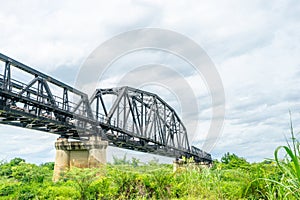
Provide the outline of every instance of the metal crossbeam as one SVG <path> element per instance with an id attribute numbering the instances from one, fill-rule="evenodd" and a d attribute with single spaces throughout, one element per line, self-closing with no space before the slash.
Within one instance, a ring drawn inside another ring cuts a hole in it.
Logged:
<path id="1" fill-rule="evenodd" d="M 34 69 L 27 66 L 0 53 L 0 67 L 3 66 L 3 74 L 0 74 L 0 123 L 43 131 L 61 135 L 63 137 L 69 137 L 81 140 L 85 140 L 94 135 L 99 135 L 113 146 L 161 155 L 179 158 L 183 156 L 190 158 L 193 157 L 196 162 L 201 162 L 212 163 L 211 155 L 193 146 L 190 148 L 186 128 L 173 108 L 155 94 L 130 87 L 124 87 L 105 89 L 97 89 L 89 100 L 86 94 Z M 29 81 L 22 82 L 14 78 L 14 67 L 23 73 L 32 77 Z"/>

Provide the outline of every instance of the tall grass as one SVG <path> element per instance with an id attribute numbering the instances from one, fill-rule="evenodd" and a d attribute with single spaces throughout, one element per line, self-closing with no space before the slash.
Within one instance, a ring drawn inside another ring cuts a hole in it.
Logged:
<path id="1" fill-rule="evenodd" d="M 295 136 L 293 126 L 291 118 L 290 121 L 291 143 L 287 141 L 287 145 L 277 147 L 274 153 L 276 163 L 282 173 L 282 177 L 281 177 L 280 181 L 272 181 L 277 184 L 277 188 L 278 190 L 277 194 L 287 199 L 295 198 L 296 199 L 300 199 L 300 164 L 299 166 L 300 160 L 300 143 Z M 282 149 L 286 154 L 283 159 L 280 159 L 279 154 L 279 153 Z M 274 194 L 272 194 L 273 196 L 274 198 Z M 276 199 L 276 194 L 275 197 Z"/>

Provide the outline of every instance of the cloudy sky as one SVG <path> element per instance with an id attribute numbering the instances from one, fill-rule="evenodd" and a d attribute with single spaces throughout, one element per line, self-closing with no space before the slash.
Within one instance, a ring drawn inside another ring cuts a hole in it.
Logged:
<path id="1" fill-rule="evenodd" d="M 0 52 L 37 69 L 71 85 L 76 85 L 76 78 L 85 61 L 96 48 L 109 39 L 124 32 L 141 28 L 153 27 L 170 30 L 186 36 L 202 47 L 213 62 L 220 76 L 224 86 L 226 115 L 221 134 L 211 152 L 214 158 L 220 158 L 225 152 L 232 152 L 251 161 L 260 161 L 266 158 L 272 158 L 275 147 L 285 144 L 284 136 L 289 134 L 289 110 L 291 110 L 296 132 L 300 131 L 300 112 L 299 92 L 300 84 L 300 4 L 297 0 L 253 1 L 243 1 L 234 0 L 225 2 L 217 1 L 69 1 L 1 1 L 0 18 Z M 211 96 L 205 82 L 206 77 L 198 77 L 191 73 L 189 64 L 167 53 L 150 50 L 145 50 L 127 55 L 114 62 L 107 71 L 107 75 L 101 83 L 99 87 L 112 87 L 120 83 L 138 86 L 156 92 L 178 111 L 187 125 L 193 129 L 189 135 L 191 143 L 202 146 L 211 122 L 212 109 Z M 40 132 L 0 125 L 0 159 L 10 159 L 17 156 L 22 157 L 31 162 L 39 163 L 54 160 L 55 153 L 54 142 L 58 136 Z M 193 90 L 199 110 L 196 114 L 191 112 L 189 107 L 179 98 L 189 91 L 182 88 L 185 83 Z M 172 84 L 172 81 L 178 83 L 178 78 L 175 73 L 168 72 L 172 65 L 181 75 L 180 81 L 185 80 L 184 84 Z M 149 79 L 149 67 L 150 63 L 156 63 L 151 68 L 153 74 L 158 74 L 155 79 Z M 148 83 L 129 81 L 137 77 L 143 76 Z M 110 147 L 108 156 L 121 153 Z M 129 151 L 130 155 L 141 156 Z M 143 66 L 138 69 L 131 66 Z M 174 85 L 170 89 L 168 83 Z"/>

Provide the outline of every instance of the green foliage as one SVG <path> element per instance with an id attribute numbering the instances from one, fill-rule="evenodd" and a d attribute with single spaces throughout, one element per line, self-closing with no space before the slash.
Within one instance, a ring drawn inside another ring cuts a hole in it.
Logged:
<path id="1" fill-rule="evenodd" d="M 116 165 L 131 165 L 135 167 L 136 167 L 140 164 L 140 160 L 136 158 L 132 157 L 132 158 L 131 162 L 130 160 L 127 160 L 127 158 L 126 154 L 121 158 L 120 158 L 113 156 L 113 160 L 114 160 L 113 164 Z"/>
<path id="2" fill-rule="evenodd" d="M 25 160 L 20 158 L 16 158 L 12 159 L 9 163 L 3 162 L 1 163 L 0 168 L 0 176 L 3 176 L 10 177 L 12 173 L 12 168 L 21 164 L 25 162 Z"/>
<path id="3" fill-rule="evenodd" d="M 139 159 L 133 157 L 131 163 L 133 167 L 137 167 L 139 165 L 140 161 Z"/>
<path id="4" fill-rule="evenodd" d="M 287 199 L 300 199 L 300 164 L 299 166 L 300 160 L 300 143 L 295 136 L 292 123 L 292 120 L 290 120 L 291 139 L 292 143 L 290 144 L 287 140 L 287 145 L 285 146 L 280 146 L 276 149 L 274 154 L 275 158 L 275 160 L 278 166 L 282 173 L 282 176 L 280 180 L 275 180 L 277 181 L 269 180 L 272 182 L 276 183 L 278 188 L 279 194 L 284 194 L 283 196 Z M 279 158 L 279 151 L 283 149 L 286 154 L 284 158 L 282 159 Z"/>
<path id="5" fill-rule="evenodd" d="M 244 169 L 248 170 L 250 166 L 250 165 L 246 160 L 246 159 L 239 157 L 238 156 L 234 154 L 231 154 L 228 152 L 221 158 L 222 168 L 227 169 Z"/>
<path id="6" fill-rule="evenodd" d="M 15 158 L 11 160 L 10 163 L 11 166 L 16 166 L 20 164 L 21 163 L 25 163 L 25 160 L 21 158 Z"/>
<path id="7" fill-rule="evenodd" d="M 20 186 L 20 184 L 17 184 L 13 182 L 2 182 L 0 186 L 0 196 L 5 197 L 3 196 L 8 196 L 14 193 Z"/>
<path id="8" fill-rule="evenodd" d="M 53 162 L 48 162 L 44 163 L 39 166 L 44 167 L 45 167 L 51 170 L 54 170 L 54 167 L 55 163 Z"/>
<path id="9" fill-rule="evenodd" d="M 285 146 L 278 147 L 275 151 L 275 159 L 251 164 L 244 159 L 234 154 L 227 153 L 220 159 L 222 161 L 214 160 L 212 169 L 204 166 L 195 165 L 192 159 L 184 159 L 185 165 L 173 172 L 173 166 L 168 164 L 159 164 L 157 160 L 150 161 L 148 164 L 141 163 L 138 159 L 127 160 L 126 155 L 122 158 L 118 158 L 114 157 L 114 164 L 108 164 L 100 168 L 88 169 L 73 168 L 67 172 L 61 180 L 55 183 L 51 181 L 54 165 L 54 163 L 46 163 L 39 166 L 27 163 L 22 158 L 16 158 L 8 162 L 0 162 L 0 199 L 74 199 L 87 199 L 91 200 L 102 199 L 220 199 L 300 199 L 300 143 L 295 137 L 291 123 L 291 144 L 289 143 Z M 282 159 L 279 158 L 279 153 L 282 149 L 287 155 Z"/>
<path id="10" fill-rule="evenodd" d="M 151 166 L 154 166 L 159 164 L 159 159 L 154 157 L 152 157 L 154 158 L 147 163 Z"/>
<path id="11" fill-rule="evenodd" d="M 43 164 L 39 166 L 21 161 L 14 160 L 8 163 L 0 163 L 1 173 L 10 174 L 7 176 L 2 176 L 0 180 L 0 199 L 272 199 L 285 198 L 284 194 L 275 182 L 279 182 L 286 178 L 277 166 L 275 162 L 266 162 L 250 164 L 243 159 L 233 154 L 225 154 L 224 159 L 220 162 L 216 160 L 212 168 L 208 168 L 199 166 L 195 167 L 192 160 L 188 159 L 185 167 L 173 172 L 173 166 L 168 164 L 160 164 L 155 160 L 147 164 L 140 163 L 138 159 L 133 159 L 129 163 L 124 156 L 116 165 L 108 164 L 100 169 L 82 169 L 74 168 L 67 172 L 61 180 L 55 183 L 50 180 L 53 172 L 51 163 Z M 240 167 L 235 163 L 241 163 Z"/>
<path id="12" fill-rule="evenodd" d="M 71 180 L 73 184 L 79 192 L 80 194 L 81 199 L 86 199 L 90 196 L 89 191 L 89 187 L 91 186 L 92 182 L 96 180 L 98 178 L 97 175 L 98 171 L 97 169 L 83 168 L 73 168 L 65 174 L 66 181 L 67 180 Z"/>
<path id="13" fill-rule="evenodd" d="M 51 171 L 49 168 L 45 167 L 38 167 L 37 165 L 33 164 L 23 163 L 23 162 L 18 165 L 11 168 L 12 172 L 11 176 L 17 180 L 21 181 L 22 182 L 34 182 L 41 183 L 46 179 L 48 178 L 50 181 L 51 177 Z"/>
<path id="14" fill-rule="evenodd" d="M 113 160 L 114 160 L 113 164 L 116 165 L 126 165 L 130 164 L 130 161 L 128 160 L 127 159 L 126 153 L 123 157 L 124 158 L 120 158 L 113 156 Z"/>
<path id="15" fill-rule="evenodd" d="M 54 185 L 50 185 L 47 187 L 45 187 L 39 196 L 39 199 L 49 199 L 64 200 L 80 199 L 80 194 L 78 190 L 77 191 L 75 187 L 68 185 L 61 184 L 58 184 Z"/>

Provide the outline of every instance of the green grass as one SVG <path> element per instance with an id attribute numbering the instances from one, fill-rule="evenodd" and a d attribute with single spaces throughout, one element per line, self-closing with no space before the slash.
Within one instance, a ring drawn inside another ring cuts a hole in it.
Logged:
<path id="1" fill-rule="evenodd" d="M 221 161 L 215 160 L 212 169 L 197 167 L 190 163 L 173 173 L 173 165 L 163 164 L 158 164 L 157 159 L 147 164 L 140 163 L 138 159 L 134 159 L 131 161 L 126 160 L 126 156 L 120 159 L 114 158 L 115 164 L 109 164 L 98 169 L 80 169 L 76 168 L 69 171 L 62 177 L 60 181 L 53 183 L 51 179 L 53 172 L 53 163 L 47 163 L 39 166 L 27 163 L 22 159 L 16 158 L 8 162 L 0 161 L 0 199 L 106 199 L 275 199 L 300 199 L 300 168 L 299 164 L 300 154 L 300 144 L 296 137 L 291 122 L 291 141 L 285 145 L 274 148 L 274 159 L 270 159 L 259 163 L 250 163 L 234 154 L 227 153 L 222 157 Z M 282 152 L 286 155 L 280 158 Z"/>
<path id="2" fill-rule="evenodd" d="M 104 167 L 100 169 L 73 169 L 67 173 L 61 180 L 55 183 L 51 181 L 52 170 L 46 168 L 41 166 L 34 166 L 23 162 L 12 166 L 8 163 L 4 163 L 0 166 L 0 170 L 5 169 L 6 175 L 0 179 L 0 199 L 65 199 L 68 197 L 70 199 L 252 199 L 257 199 L 265 197 L 257 191 L 265 186 L 264 180 L 253 184 L 252 180 L 261 176 L 261 175 L 269 178 L 271 174 L 275 173 L 270 164 L 258 163 L 260 164 L 247 164 L 247 170 L 245 167 L 228 169 L 228 165 L 220 162 L 215 162 L 214 168 L 210 169 L 200 167 L 196 168 L 190 164 L 185 167 L 173 172 L 173 166 L 166 164 L 140 164 L 136 166 L 131 164 L 121 165 L 108 164 Z M 8 165 L 12 168 L 11 172 L 7 172 Z M 266 172 L 258 172 L 264 167 Z"/>
<path id="3" fill-rule="evenodd" d="M 283 194 L 285 194 L 283 198 L 289 199 L 293 198 L 296 199 L 300 199 L 300 164 L 299 166 L 300 158 L 300 144 L 296 137 L 295 136 L 293 127 L 292 120 L 289 121 L 291 121 L 290 125 L 291 135 L 291 145 L 287 140 L 287 145 L 285 146 L 280 146 L 276 148 L 274 155 L 277 165 L 283 174 L 283 175 L 280 181 L 274 181 L 277 185 L 279 191 Z M 280 159 L 279 154 L 280 150 L 284 151 L 286 155 L 283 159 Z"/>

